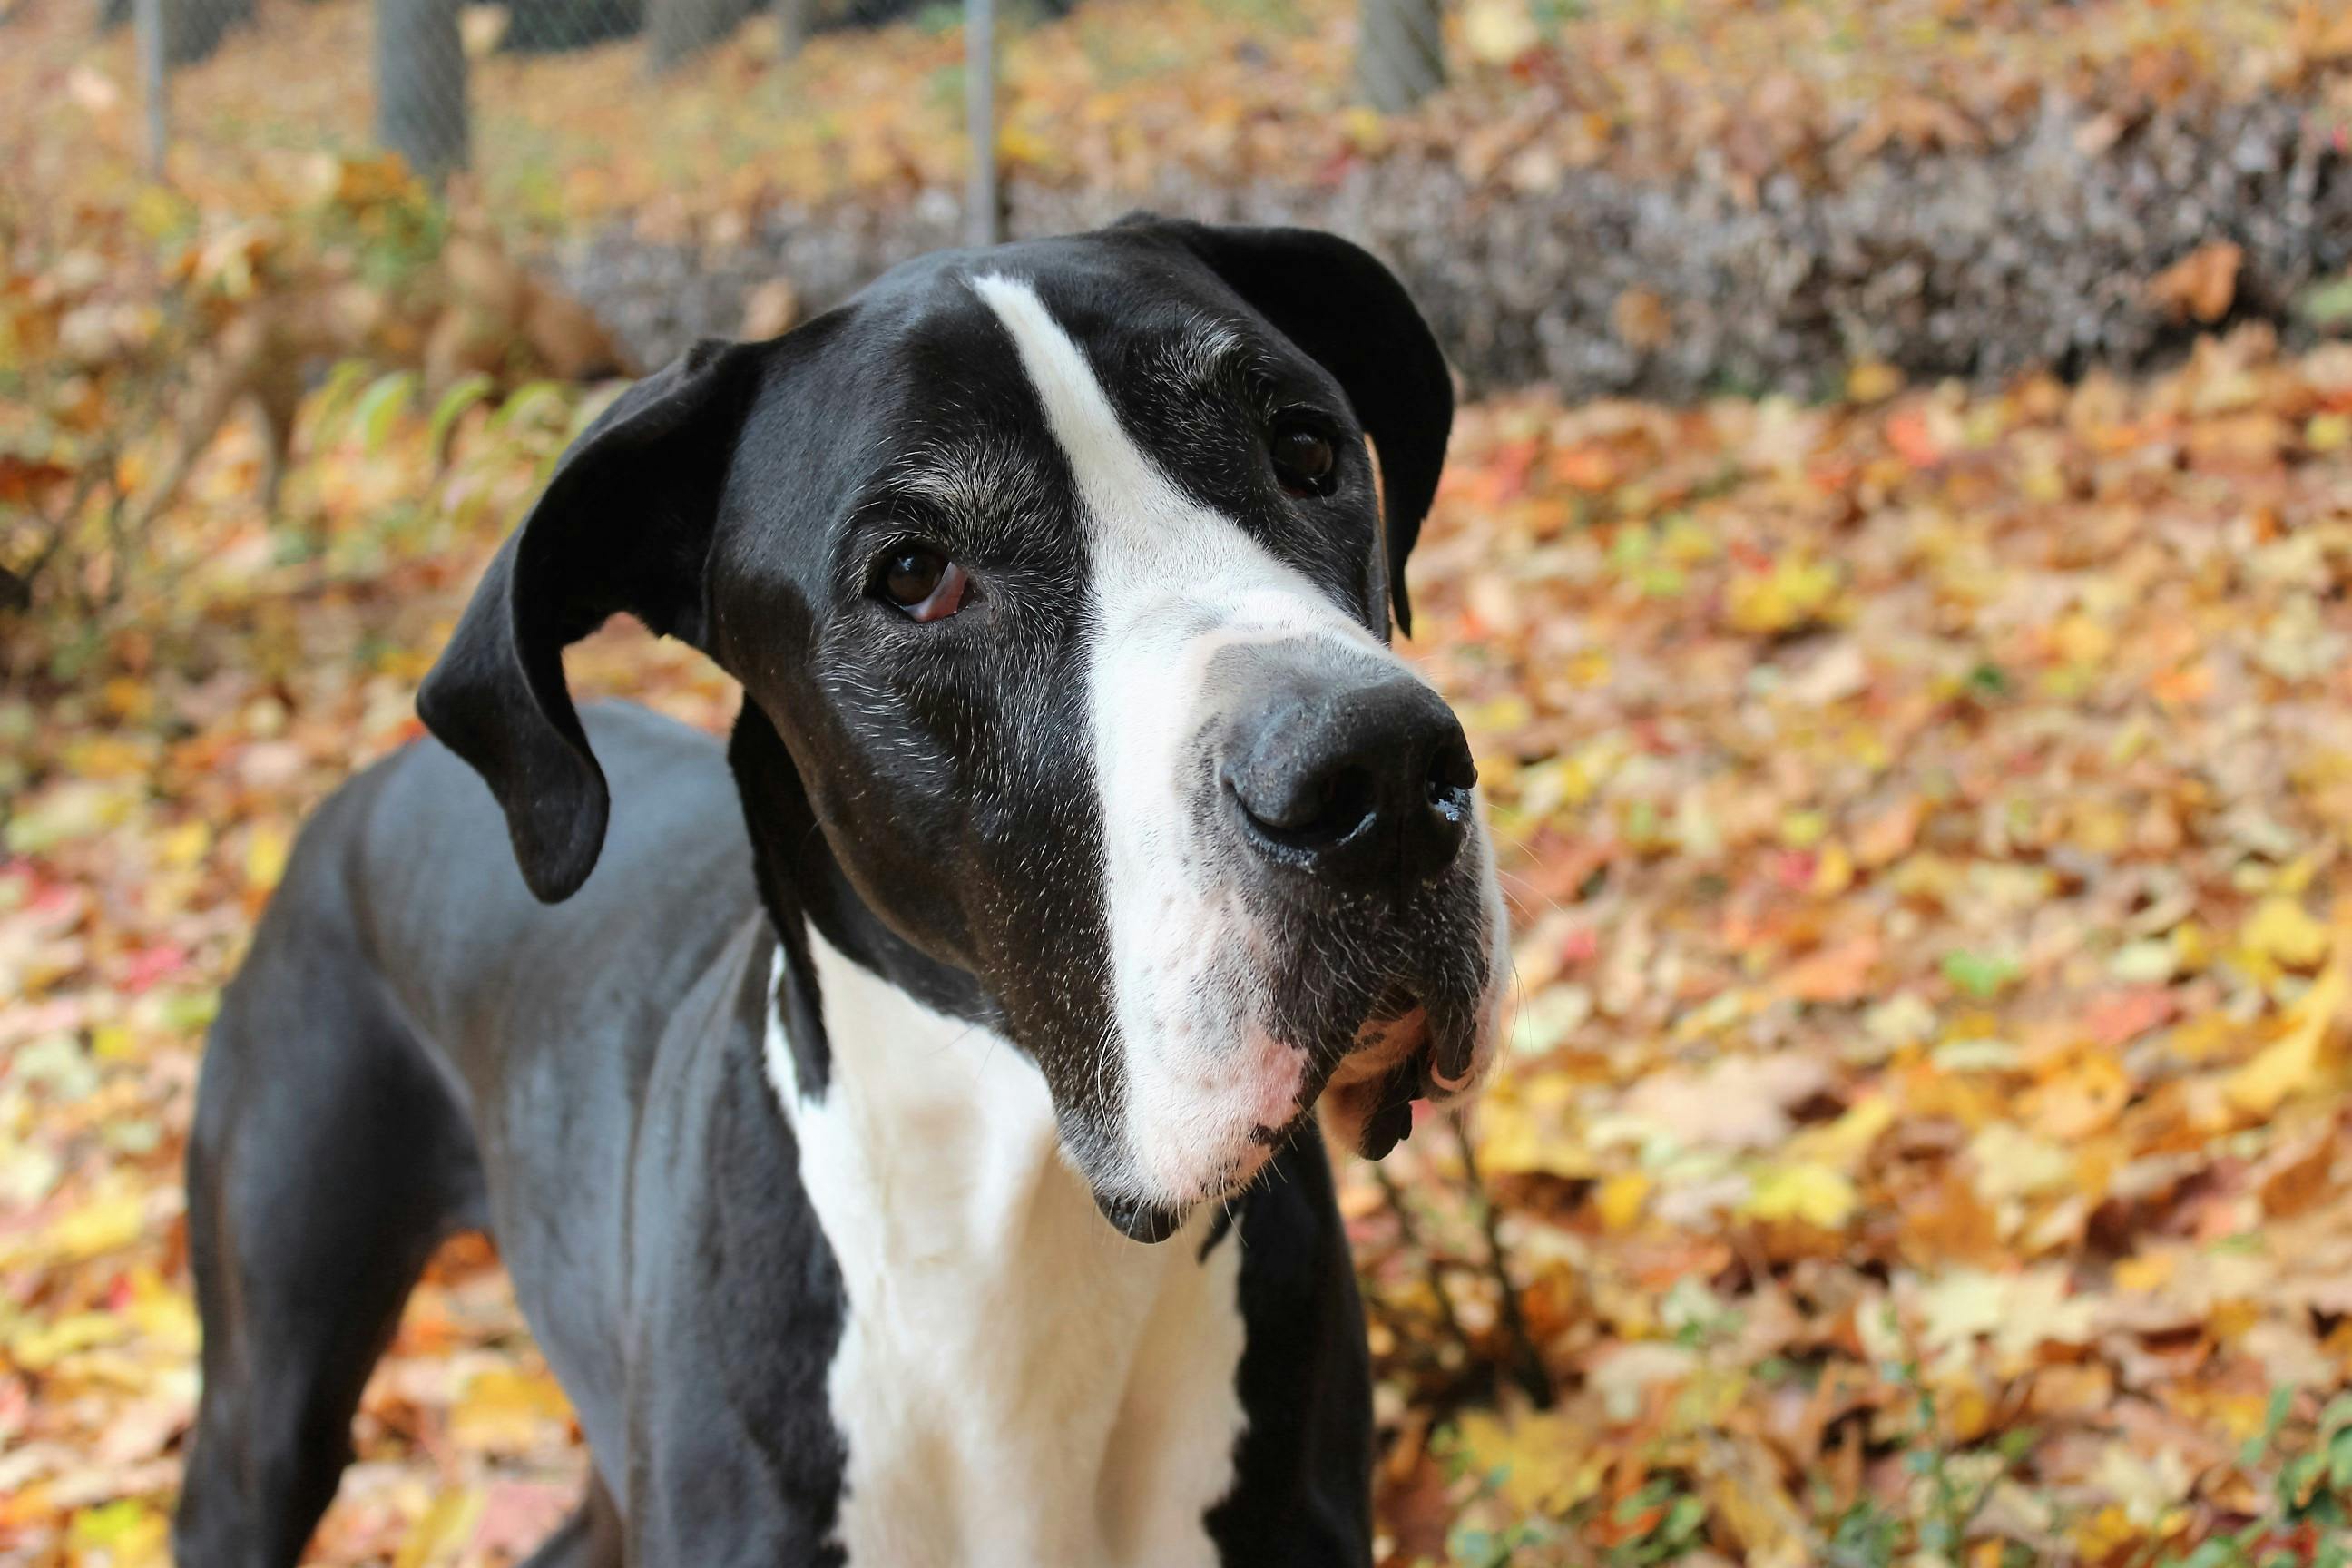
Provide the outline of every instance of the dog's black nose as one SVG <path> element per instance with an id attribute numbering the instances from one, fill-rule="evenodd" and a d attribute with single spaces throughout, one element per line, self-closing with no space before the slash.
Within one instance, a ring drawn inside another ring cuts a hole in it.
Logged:
<path id="1" fill-rule="evenodd" d="M 1232 740 L 1221 773 L 1247 839 L 1270 858 L 1349 888 L 1410 886 L 1428 880 L 1452 863 L 1468 835 L 1476 773 L 1460 725 L 1444 702 L 1422 682 L 1402 676 L 1373 686 L 1288 694 L 1251 715 Z"/>

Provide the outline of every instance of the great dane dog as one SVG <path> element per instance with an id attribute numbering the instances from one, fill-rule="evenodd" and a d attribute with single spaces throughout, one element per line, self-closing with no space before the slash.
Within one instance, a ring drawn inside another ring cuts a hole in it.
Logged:
<path id="1" fill-rule="evenodd" d="M 418 700 L 431 733 L 341 788 L 307 826 L 209 1041 L 189 1159 L 190 1236 L 204 1330 L 203 1393 L 175 1531 L 183 1568 L 293 1564 L 338 1485 L 355 1403 L 427 1255 L 454 1230 L 487 1227 L 585 1433 L 593 1469 L 583 1508 L 530 1562 L 734 1568 L 1368 1563 L 1372 1432 L 1367 1343 L 1322 1133 L 1378 1158 L 1411 1128 L 1413 1102 L 1467 1092 L 1491 1058 L 1507 932 L 1468 748 L 1450 710 L 1390 648 L 1406 558 L 1437 485 L 1454 406 L 1446 364 L 1402 288 L 1363 250 L 1312 231 L 1204 226 L 1141 216 L 1098 233 L 928 257 L 774 342 L 703 345 L 625 393 L 576 443 L 489 568 Z M 621 610 L 706 652 L 744 689 L 727 746 L 626 706 L 574 710 L 562 650 Z"/>

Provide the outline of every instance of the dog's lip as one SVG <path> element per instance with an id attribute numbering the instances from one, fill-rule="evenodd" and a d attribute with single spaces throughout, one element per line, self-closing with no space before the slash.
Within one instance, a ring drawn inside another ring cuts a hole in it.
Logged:
<path id="1" fill-rule="evenodd" d="M 1293 1119 L 1279 1126 L 1261 1125 L 1251 1131 L 1256 1155 L 1228 1174 L 1221 1188 L 1187 1202 L 1157 1201 L 1091 1189 L 1096 1205 L 1111 1226 L 1131 1239 L 1150 1244 L 1164 1241 L 1180 1230 L 1201 1203 L 1232 1199 L 1256 1180 L 1265 1163 L 1312 1118 L 1319 1115 L 1328 1139 L 1376 1161 L 1412 1133 L 1416 1101 L 1446 1099 L 1467 1089 L 1478 1075 L 1474 1052 L 1460 1077 L 1444 1076 L 1437 1065 L 1439 1051 L 1427 1008 L 1408 997 L 1403 1012 L 1367 1021 L 1357 1035 L 1359 1044 L 1334 1066 L 1319 1089 L 1307 1096 Z"/>
<path id="2" fill-rule="evenodd" d="M 1368 1159 L 1381 1159 L 1411 1134 L 1413 1101 L 1466 1088 L 1468 1077 L 1449 1079 L 1439 1075 L 1426 1008 L 1416 1005 L 1398 1017 L 1368 1025 L 1365 1032 L 1374 1037 L 1341 1061 L 1334 1070 L 1318 1101 L 1328 1132 Z"/>
<path id="3" fill-rule="evenodd" d="M 1179 1206 L 1155 1204 L 1137 1198 L 1108 1195 L 1097 1189 L 1092 1193 L 1098 1208 L 1108 1222 L 1129 1238 L 1147 1244 L 1161 1243 L 1174 1235 L 1190 1214 L 1190 1205 Z"/>
<path id="4" fill-rule="evenodd" d="M 1429 1022 L 1426 1009 L 1416 1005 L 1396 1017 L 1366 1024 L 1359 1035 L 1360 1044 L 1333 1070 L 1325 1092 L 1349 1088 L 1387 1076 L 1394 1067 L 1418 1054 L 1425 1055 L 1430 1049 Z"/>

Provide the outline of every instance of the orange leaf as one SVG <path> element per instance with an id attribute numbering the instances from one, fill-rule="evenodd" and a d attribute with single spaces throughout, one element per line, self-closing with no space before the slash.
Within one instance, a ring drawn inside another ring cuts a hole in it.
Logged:
<path id="1" fill-rule="evenodd" d="M 2242 247 L 2231 241 L 2218 240 L 2205 244 L 2158 273 L 2149 283 L 2147 290 L 2152 302 L 2178 319 L 2191 319 L 2209 325 L 2218 321 L 2227 313 L 2234 299 L 2243 253 Z"/>

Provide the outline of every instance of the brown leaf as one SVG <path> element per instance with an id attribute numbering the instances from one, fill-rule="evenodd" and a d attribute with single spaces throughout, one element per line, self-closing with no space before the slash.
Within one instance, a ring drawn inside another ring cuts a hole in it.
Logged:
<path id="1" fill-rule="evenodd" d="M 2147 283 L 2149 300 L 2176 318 L 2210 324 L 2219 321 L 2229 310 L 2233 300 L 2244 252 L 2236 243 L 2221 240 L 2206 243 L 2164 269 Z"/>
<path id="2" fill-rule="evenodd" d="M 798 292 L 791 279 L 778 276 L 755 286 L 746 295 L 740 335 L 749 340 L 763 340 L 780 335 L 797 323 L 801 309 Z"/>
<path id="3" fill-rule="evenodd" d="M 1662 348 L 1671 340 L 1674 324 L 1670 310 L 1660 295 L 1647 288 L 1634 287 L 1620 292 L 1611 308 L 1612 331 L 1626 346 L 1646 353 Z"/>

